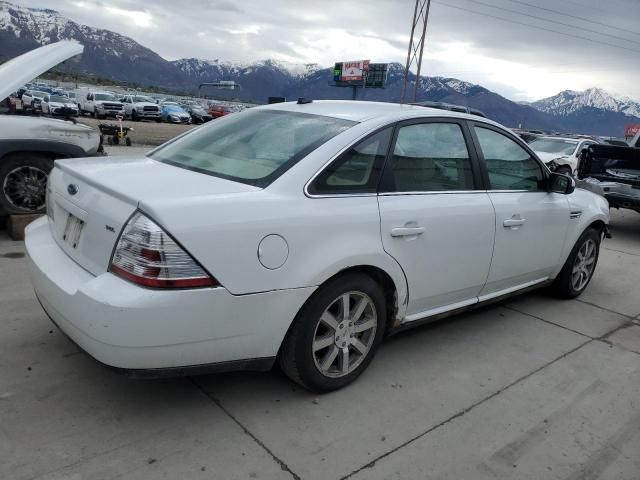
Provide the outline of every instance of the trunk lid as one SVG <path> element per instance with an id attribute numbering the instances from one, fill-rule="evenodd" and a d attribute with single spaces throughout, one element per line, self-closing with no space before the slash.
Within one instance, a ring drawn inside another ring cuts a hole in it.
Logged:
<path id="1" fill-rule="evenodd" d="M 50 175 L 48 208 L 52 232 L 57 243 L 72 259 L 92 274 L 99 275 L 107 271 L 114 246 L 126 222 L 139 207 L 144 211 L 146 206 L 154 210 L 166 203 L 184 205 L 186 216 L 189 211 L 189 202 L 207 197 L 257 191 L 259 188 L 210 176 L 165 164 L 146 157 L 113 157 L 101 158 L 59 160 Z M 162 225 L 170 234 L 171 225 Z"/>

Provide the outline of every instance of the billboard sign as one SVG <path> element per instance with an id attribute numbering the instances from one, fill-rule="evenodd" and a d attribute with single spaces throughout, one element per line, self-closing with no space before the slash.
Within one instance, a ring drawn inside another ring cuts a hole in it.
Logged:
<path id="1" fill-rule="evenodd" d="M 340 80 L 343 81 L 362 81 L 366 76 L 368 72 L 369 68 L 369 60 L 360 60 L 354 61 L 342 62 L 342 70 Z"/>
<path id="2" fill-rule="evenodd" d="M 625 128 L 625 132 L 624 136 L 627 137 L 633 137 L 638 133 L 640 132 L 640 124 L 627 124 Z"/>

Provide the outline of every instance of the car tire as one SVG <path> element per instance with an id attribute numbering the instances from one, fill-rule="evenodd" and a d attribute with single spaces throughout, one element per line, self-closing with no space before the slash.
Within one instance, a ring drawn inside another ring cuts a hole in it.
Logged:
<path id="1" fill-rule="evenodd" d="M 319 288 L 304 305 L 296 316 L 288 332 L 278 355 L 279 364 L 284 373 L 295 382 L 312 391 L 319 392 L 327 392 L 341 388 L 354 381 L 370 364 L 383 338 L 386 324 L 386 306 L 384 292 L 378 283 L 367 275 L 354 273 L 335 278 Z M 344 304 L 347 298 L 348 312 L 358 318 L 344 317 Z"/>
<path id="2" fill-rule="evenodd" d="M 601 238 L 600 232 L 593 228 L 588 228 L 580 237 L 574 246 L 559 274 L 554 281 L 550 290 L 556 297 L 568 299 L 575 298 L 582 294 L 590 282 L 596 267 L 599 256 L 599 250 Z"/>
<path id="3" fill-rule="evenodd" d="M 131 116 L 131 120 L 133 121 L 137 121 L 139 120 L 137 114 L 135 110 L 133 110 Z"/>
<path id="4" fill-rule="evenodd" d="M 48 176 L 53 166 L 53 160 L 45 155 L 37 153 L 24 152 L 10 154 L 0 159 L 0 211 L 10 214 L 41 213 L 45 211 L 46 187 Z"/>

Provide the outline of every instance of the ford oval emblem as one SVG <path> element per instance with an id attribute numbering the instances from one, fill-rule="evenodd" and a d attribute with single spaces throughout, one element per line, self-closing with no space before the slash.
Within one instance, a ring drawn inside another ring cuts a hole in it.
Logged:
<path id="1" fill-rule="evenodd" d="M 78 186 L 74 184 L 69 184 L 67 188 L 67 192 L 72 196 L 78 193 Z"/>

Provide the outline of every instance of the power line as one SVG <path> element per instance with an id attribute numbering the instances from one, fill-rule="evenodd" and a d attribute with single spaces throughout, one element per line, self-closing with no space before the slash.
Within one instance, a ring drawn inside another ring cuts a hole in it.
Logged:
<path id="1" fill-rule="evenodd" d="M 492 8 L 534 19 L 556 24 L 562 26 L 581 30 L 582 31 L 592 33 L 598 35 L 605 36 L 621 41 L 634 43 L 640 45 L 640 41 L 631 40 L 626 38 L 582 27 L 569 24 L 555 20 L 526 13 L 483 2 L 479 0 L 467 0 L 467 1 Z M 510 1 L 517 1 L 515 0 L 507 0 Z"/>
<path id="2" fill-rule="evenodd" d="M 623 31 L 636 35 L 640 35 L 640 33 L 620 27 L 593 20 L 587 18 L 566 13 L 556 10 L 543 7 L 520 0 L 506 0 L 513 3 L 514 3 L 549 12 L 562 15 L 571 18 L 579 20 L 597 25 L 602 26 L 613 29 Z"/>
<path id="3" fill-rule="evenodd" d="M 582 40 L 597 44 L 604 45 L 636 53 L 640 53 L 640 50 L 622 46 L 581 36 L 555 30 L 535 25 L 485 13 L 455 5 L 438 0 L 433 0 L 433 2 L 445 7 L 475 14 L 503 21 L 510 23 L 545 31 L 568 37 Z"/>

